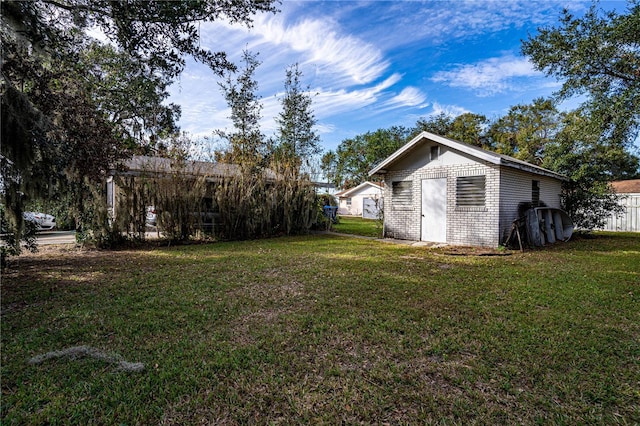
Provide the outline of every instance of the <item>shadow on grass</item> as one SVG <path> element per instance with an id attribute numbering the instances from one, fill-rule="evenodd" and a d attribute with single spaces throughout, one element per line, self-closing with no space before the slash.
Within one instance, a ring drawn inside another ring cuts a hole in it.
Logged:
<path id="1" fill-rule="evenodd" d="M 571 250 L 581 252 L 595 251 L 600 252 L 606 252 L 627 251 L 629 250 L 636 251 L 640 249 L 640 233 L 592 232 L 588 233 L 582 232 L 578 232 L 573 234 L 569 241 L 546 246 L 536 250 L 549 250 L 554 251 Z"/>
<path id="2" fill-rule="evenodd" d="M 638 351 L 637 300 L 633 294 L 640 268 L 634 259 L 614 252 L 638 252 L 640 239 L 632 235 L 599 235 L 510 257 L 444 256 L 431 249 L 324 235 L 146 250 L 42 253 L 19 259 L 9 277 L 3 277 L 3 391 L 2 420 L 8 424 L 45 424 L 50 418 L 73 423 L 191 424 L 202 423 L 321 423 L 460 424 L 611 423 L 632 423 L 636 417 L 638 365 L 632 362 Z M 112 374 L 109 367 L 88 358 L 81 363 L 49 362 L 30 366 L 27 361 L 36 354 L 86 344 L 149 365 L 141 375 Z M 19 310 L 4 316 L 5 303 L 36 300 Z"/>

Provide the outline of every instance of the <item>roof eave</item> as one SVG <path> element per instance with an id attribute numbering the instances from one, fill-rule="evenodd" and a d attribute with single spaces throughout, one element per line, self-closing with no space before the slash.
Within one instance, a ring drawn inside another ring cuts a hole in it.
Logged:
<path id="1" fill-rule="evenodd" d="M 380 186 L 368 181 L 366 181 L 355 187 L 345 190 L 335 194 L 336 196 L 341 197 L 345 197 L 354 192 L 366 186 L 371 186 L 383 192 L 383 188 Z"/>
<path id="2" fill-rule="evenodd" d="M 425 139 L 433 141 L 481 160 L 498 165 L 517 169 L 540 175 L 551 177 L 565 181 L 570 180 L 562 175 L 543 168 L 522 162 L 511 161 L 499 154 L 488 151 L 425 131 L 421 133 L 370 171 L 369 176 L 387 173 L 388 166 L 404 156 L 419 143 Z"/>
<path id="3" fill-rule="evenodd" d="M 487 161 L 494 164 L 500 164 L 500 157 L 496 154 L 490 152 L 475 148 L 469 145 L 428 132 L 424 131 L 406 144 L 382 162 L 369 172 L 369 177 L 378 174 L 383 174 L 387 172 L 386 167 L 402 157 L 424 139 L 430 140 L 480 159 Z"/>
<path id="4" fill-rule="evenodd" d="M 569 181 L 569 179 L 565 176 L 543 168 L 532 165 L 527 164 L 518 162 L 510 161 L 506 159 L 502 158 L 500 163 L 502 166 L 509 167 L 515 169 L 520 170 L 539 175 L 555 178 L 564 181 Z"/>

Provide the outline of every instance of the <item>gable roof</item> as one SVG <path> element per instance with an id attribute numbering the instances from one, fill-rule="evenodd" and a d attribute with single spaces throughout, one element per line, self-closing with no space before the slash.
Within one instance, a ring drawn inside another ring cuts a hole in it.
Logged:
<path id="1" fill-rule="evenodd" d="M 549 170 L 509 156 L 485 150 L 475 146 L 444 137 L 426 131 L 421 133 L 376 166 L 369 173 L 369 177 L 379 173 L 384 174 L 389 166 L 408 155 L 412 150 L 418 146 L 425 140 L 430 140 L 452 149 L 466 154 L 477 159 L 485 161 L 494 164 L 521 170 L 562 180 L 569 180 L 564 176 Z"/>
<path id="2" fill-rule="evenodd" d="M 237 165 L 233 164 L 216 163 L 200 161 L 194 161 L 188 160 L 181 162 L 171 159 L 162 157 L 142 156 L 133 156 L 124 163 L 125 171 L 131 174 L 141 173 L 162 174 L 171 174 L 179 171 L 185 173 L 196 176 L 226 177 L 236 175 L 240 172 Z"/>
<path id="3" fill-rule="evenodd" d="M 381 191 L 383 190 L 382 186 L 376 184 L 369 181 L 366 181 L 355 187 L 344 190 L 335 194 L 336 196 L 341 197 L 347 197 L 351 194 L 359 191 L 367 186 L 370 186 L 374 189 Z"/>
<path id="4" fill-rule="evenodd" d="M 138 176 L 146 175 L 165 176 L 169 176 L 175 173 L 179 173 L 191 177 L 205 177 L 209 180 L 218 180 L 224 178 L 234 177 L 240 175 L 240 168 L 237 164 L 217 163 L 202 161 L 186 160 L 182 162 L 167 158 L 151 156 L 134 156 L 124 162 L 123 169 L 111 170 L 111 175 Z M 275 173 L 267 168 L 264 172 L 266 177 L 269 179 L 275 178 Z"/>
<path id="5" fill-rule="evenodd" d="M 611 185 L 616 193 L 620 194 L 629 193 L 640 193 L 640 179 L 636 179 L 634 180 L 628 180 L 611 182 Z"/>

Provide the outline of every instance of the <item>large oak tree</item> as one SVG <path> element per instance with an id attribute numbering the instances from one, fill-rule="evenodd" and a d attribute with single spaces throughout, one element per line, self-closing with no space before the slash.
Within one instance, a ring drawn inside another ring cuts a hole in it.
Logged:
<path id="1" fill-rule="evenodd" d="M 51 194 L 51 186 L 62 182 L 79 191 L 75 196 L 79 209 L 89 187 L 98 185 L 106 170 L 121 159 L 151 142 L 164 131 L 174 131 L 179 108 L 160 104 L 166 97 L 166 85 L 184 69 L 186 55 L 206 64 L 218 75 L 235 68 L 223 52 L 210 51 L 200 45 L 199 23 L 221 19 L 250 25 L 255 12 L 275 12 L 274 0 L 242 0 L 230 2 L 223 0 L 184 1 L 38 0 L 18 2 L 2 2 L 0 35 L 3 49 L 0 89 L 2 96 L 2 187 L 3 203 L 12 224 L 20 233 L 22 226 L 21 213 L 25 200 Z M 101 29 L 113 46 L 100 45 L 87 34 L 89 29 Z"/>
<path id="2" fill-rule="evenodd" d="M 640 1 L 634 0 L 629 2 L 628 13 L 620 14 L 614 11 L 602 12 L 595 3 L 583 17 L 574 17 L 565 9 L 557 26 L 538 29 L 539 33 L 522 42 L 522 52 L 530 58 L 536 68 L 562 81 L 562 87 L 557 94 L 561 100 L 577 95 L 585 96 L 586 100 L 581 107 L 582 115 L 589 115 L 591 123 L 598 123 L 598 136 L 608 144 L 629 147 L 637 137 L 640 126 Z"/>

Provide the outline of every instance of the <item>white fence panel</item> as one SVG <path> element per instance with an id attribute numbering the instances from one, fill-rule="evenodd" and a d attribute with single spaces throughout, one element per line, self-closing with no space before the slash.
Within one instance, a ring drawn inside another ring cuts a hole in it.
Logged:
<path id="1" fill-rule="evenodd" d="M 626 197 L 619 202 L 625 209 L 623 213 L 617 217 L 613 215 L 609 217 L 603 230 L 614 231 L 640 232 L 640 194 L 631 194 L 624 196 Z"/>

